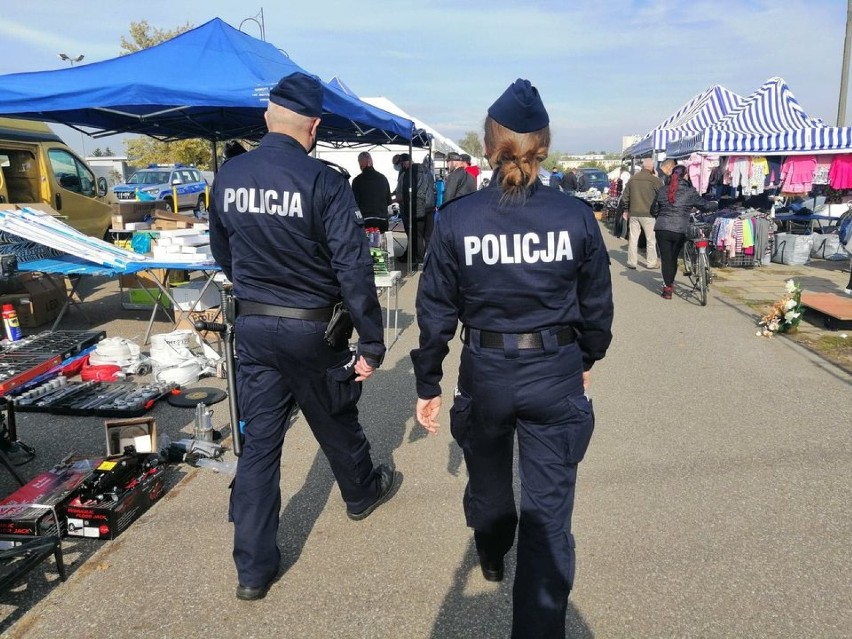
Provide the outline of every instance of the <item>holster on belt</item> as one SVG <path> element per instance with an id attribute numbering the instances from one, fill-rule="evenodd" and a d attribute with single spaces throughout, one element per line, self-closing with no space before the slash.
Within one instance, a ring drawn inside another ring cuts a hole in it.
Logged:
<path id="1" fill-rule="evenodd" d="M 333 348 L 340 348 L 347 344 L 353 333 L 354 327 L 350 313 L 343 303 L 344 302 L 340 302 L 335 305 L 332 316 L 327 326 L 324 336 L 325 341 Z"/>

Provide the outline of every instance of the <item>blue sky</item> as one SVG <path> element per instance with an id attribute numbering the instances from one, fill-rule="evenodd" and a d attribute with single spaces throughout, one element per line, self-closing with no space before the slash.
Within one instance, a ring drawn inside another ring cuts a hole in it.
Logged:
<path id="1" fill-rule="evenodd" d="M 384 96 L 455 141 L 471 130 L 480 131 L 487 107 L 517 77 L 529 78 L 538 88 L 550 114 L 554 149 L 575 154 L 591 150 L 620 150 L 622 134 L 644 134 L 696 94 L 715 83 L 747 96 L 769 77 L 783 76 L 807 113 L 832 124 L 836 121 L 847 4 L 842 0 L 603 0 L 451 1 L 331 0 L 253 4 L 221 0 L 122 2 L 95 0 L 77 3 L 52 0 L 0 1 L 0 74 L 61 68 L 67 65 L 56 54 L 85 55 L 83 64 L 115 57 L 132 21 L 146 20 L 155 28 L 170 29 L 188 22 L 197 26 L 216 16 L 258 38 L 261 7 L 267 40 L 286 52 L 297 64 L 327 80 L 336 75 L 360 96 Z M 115 152 L 123 149 L 120 141 L 85 139 L 86 151 L 109 144 Z M 69 144 L 80 150 L 80 135 L 65 128 L 60 132 Z"/>

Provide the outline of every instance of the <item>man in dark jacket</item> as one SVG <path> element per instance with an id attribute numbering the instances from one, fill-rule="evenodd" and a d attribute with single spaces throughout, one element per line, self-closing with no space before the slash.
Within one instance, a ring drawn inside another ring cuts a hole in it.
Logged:
<path id="1" fill-rule="evenodd" d="M 625 219 L 629 219 L 629 234 L 627 260 L 627 268 L 636 269 L 638 262 L 638 247 L 640 234 L 644 231 L 647 240 L 646 263 L 648 269 L 658 269 L 657 248 L 655 238 L 655 218 L 650 214 L 655 198 L 662 184 L 659 178 L 653 174 L 653 159 L 645 159 L 639 172 L 632 177 L 624 188 L 621 198 L 621 205 L 624 211 Z"/>
<path id="2" fill-rule="evenodd" d="M 562 181 L 562 188 L 564 192 L 571 193 L 576 192 L 578 189 L 577 177 L 574 170 L 569 169 L 564 175 Z"/>
<path id="3" fill-rule="evenodd" d="M 465 164 L 461 155 L 455 152 L 450 152 L 447 156 L 447 161 L 449 172 L 445 179 L 445 188 L 443 200 L 443 204 L 463 195 L 474 192 L 476 189 L 475 179 L 465 169 Z"/>
<path id="4" fill-rule="evenodd" d="M 365 227 L 377 227 L 382 232 L 386 232 L 388 228 L 388 208 L 391 203 L 391 195 L 388 180 L 384 175 L 375 170 L 371 156 L 369 152 L 361 152 L 358 157 L 361 173 L 353 179 L 352 187 L 356 202 L 364 220 Z"/>

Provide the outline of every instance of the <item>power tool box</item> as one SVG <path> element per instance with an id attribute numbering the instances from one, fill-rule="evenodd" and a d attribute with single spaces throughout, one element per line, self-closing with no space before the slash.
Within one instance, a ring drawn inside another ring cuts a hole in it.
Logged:
<path id="1" fill-rule="evenodd" d="M 76 495 L 82 483 L 91 476 L 95 468 L 102 463 L 103 458 L 96 458 L 64 463 L 42 473 L 0 502 L 0 534 L 12 535 L 36 536 L 56 533 L 56 524 L 53 513 L 54 509 L 60 525 L 64 529 L 64 510 L 67 505 Z"/>
<path id="2" fill-rule="evenodd" d="M 96 468 L 65 509 L 67 520 L 67 535 L 81 537 L 101 539 L 114 539 L 164 494 L 166 469 L 158 464 L 157 454 L 148 455 L 131 452 L 125 454 L 107 458 Z"/>

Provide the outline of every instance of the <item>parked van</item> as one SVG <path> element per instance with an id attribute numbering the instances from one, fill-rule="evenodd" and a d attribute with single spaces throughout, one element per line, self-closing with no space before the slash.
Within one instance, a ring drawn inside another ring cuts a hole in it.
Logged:
<path id="1" fill-rule="evenodd" d="M 45 124 L 41 122 L 4 118 L 0 118 L 0 209 L 5 204 L 47 204 L 58 213 L 63 221 L 85 234 L 99 238 L 104 238 L 110 225 L 113 208 L 107 201 L 108 183 L 103 177 L 97 178 L 89 167 Z"/>

